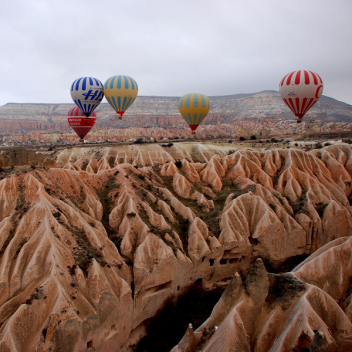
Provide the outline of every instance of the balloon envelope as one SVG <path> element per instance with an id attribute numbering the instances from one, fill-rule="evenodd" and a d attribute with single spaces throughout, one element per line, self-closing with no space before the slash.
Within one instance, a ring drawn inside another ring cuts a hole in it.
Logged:
<path id="1" fill-rule="evenodd" d="M 179 110 L 181 114 L 185 120 L 188 124 L 192 131 L 195 131 L 200 123 L 202 122 L 207 115 L 211 107 L 210 99 L 206 96 L 202 94 L 198 93 L 190 93 L 181 97 L 179 104 Z"/>
<path id="2" fill-rule="evenodd" d="M 128 76 L 120 75 L 110 77 L 105 83 L 104 86 L 104 94 L 107 100 L 114 110 L 122 117 L 124 113 L 131 105 L 134 101 L 138 94 L 138 86 L 135 80 Z"/>
<path id="3" fill-rule="evenodd" d="M 75 80 L 71 86 L 71 96 L 73 100 L 79 109 L 83 112 L 86 117 L 89 117 L 94 110 L 100 103 L 104 96 L 103 89 L 103 85 L 98 79 L 91 77 L 82 77 Z"/>
<path id="4" fill-rule="evenodd" d="M 283 100 L 297 118 L 301 119 L 308 111 L 319 99 L 323 92 L 323 82 L 320 76 L 312 71 L 302 70 L 294 71 L 286 75 L 281 81 L 279 85 L 279 89 L 280 95 Z"/>
<path id="5" fill-rule="evenodd" d="M 93 111 L 92 113 L 92 117 L 87 118 L 81 110 L 76 107 L 69 109 L 68 116 L 68 122 L 71 127 L 81 139 L 82 143 L 85 137 L 93 127 L 95 125 L 96 119 L 96 115 Z"/>
<path id="6" fill-rule="evenodd" d="M 76 107 L 71 108 L 68 113 L 68 116 L 78 116 L 83 117 L 85 116 L 83 112 L 77 107 L 75 106 Z M 96 113 L 93 111 L 91 115 L 94 117 L 96 117 Z"/>

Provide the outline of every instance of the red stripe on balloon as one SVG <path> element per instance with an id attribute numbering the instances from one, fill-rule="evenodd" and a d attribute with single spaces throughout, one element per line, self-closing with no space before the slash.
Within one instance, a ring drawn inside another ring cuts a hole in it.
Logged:
<path id="1" fill-rule="evenodd" d="M 291 109 L 286 99 L 283 99 L 284 103 Z"/>
<path id="2" fill-rule="evenodd" d="M 296 115 L 296 113 L 293 101 L 292 102 L 292 98 L 288 98 L 289 106 L 292 112 Z"/>
<path id="3" fill-rule="evenodd" d="M 320 89 L 324 88 L 323 87 L 321 84 L 317 89 L 315 94 L 315 98 L 319 99 L 318 92 L 319 94 Z"/>
<path id="4" fill-rule="evenodd" d="M 287 79 L 286 84 L 286 85 L 290 85 L 291 81 L 291 79 L 293 75 L 295 72 L 291 72 L 293 73 L 290 73 Z"/>
<path id="5" fill-rule="evenodd" d="M 77 107 L 73 107 L 75 108 L 71 108 L 68 113 L 68 116 L 77 117 L 85 117 L 84 113 Z M 91 113 L 91 117 L 96 117 L 96 113 L 94 111 Z"/>
<path id="6" fill-rule="evenodd" d="M 314 72 L 310 71 L 310 72 L 312 75 L 314 80 L 314 84 L 317 85 L 318 84 L 318 80 L 317 77 Z"/>
<path id="7" fill-rule="evenodd" d="M 320 76 L 319 75 L 315 73 L 318 77 L 320 81 L 321 84 L 323 84 L 323 82 Z"/>
<path id="8" fill-rule="evenodd" d="M 299 105 L 299 98 L 295 98 L 296 106 L 297 110 L 297 114 L 299 114 L 300 110 Z"/>
<path id="9" fill-rule="evenodd" d="M 304 109 L 306 105 L 307 101 L 307 98 L 303 98 L 301 109 L 300 113 L 303 114 L 304 114 Z"/>
<path id="10" fill-rule="evenodd" d="M 315 102 L 316 104 L 318 100 L 315 99 L 313 102 L 313 103 L 309 108 L 309 109 L 313 107 L 315 104 Z"/>
<path id="11" fill-rule="evenodd" d="M 307 104 L 306 105 L 302 111 L 303 116 L 306 112 L 307 112 L 311 102 L 313 98 L 309 98 L 311 99 L 307 100 Z"/>
<path id="12" fill-rule="evenodd" d="M 280 84 L 281 87 L 283 85 L 285 78 L 290 74 L 286 74 L 282 80 Z"/>
<path id="13" fill-rule="evenodd" d="M 315 104 L 317 100 L 316 100 L 313 98 L 312 98 L 306 109 L 305 113 L 308 112 L 311 107 Z"/>
<path id="14" fill-rule="evenodd" d="M 301 72 L 300 70 L 296 72 L 295 80 L 295 84 L 297 85 L 300 84 L 300 80 Z"/>
<path id="15" fill-rule="evenodd" d="M 308 85 L 310 82 L 309 75 L 307 71 L 304 71 L 305 80 L 305 84 Z"/>

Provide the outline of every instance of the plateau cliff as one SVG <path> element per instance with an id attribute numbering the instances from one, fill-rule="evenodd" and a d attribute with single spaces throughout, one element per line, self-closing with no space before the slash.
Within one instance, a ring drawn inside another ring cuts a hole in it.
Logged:
<path id="1" fill-rule="evenodd" d="M 151 97 L 139 96 L 124 116 L 123 120 L 118 120 L 116 114 L 108 103 L 102 103 L 96 110 L 98 118 L 95 130 L 131 128 L 148 128 L 187 129 L 186 124 L 181 117 L 178 110 L 178 97 Z M 282 101 L 277 91 L 264 91 L 257 93 L 210 97 L 212 106 L 211 110 L 202 125 L 218 125 L 222 124 L 229 125 L 245 119 L 251 119 L 260 120 L 260 124 L 264 124 L 266 119 L 273 120 L 281 119 L 286 120 L 294 119 L 292 114 Z M 74 104 L 34 104 L 10 103 L 0 107 L 1 134 L 18 134 L 58 132 L 65 133 L 70 131 L 66 119 L 67 113 Z M 306 120 L 327 123 L 335 122 L 352 123 L 352 111 L 351 106 L 328 97 L 323 96 L 320 100 L 306 115 Z"/>

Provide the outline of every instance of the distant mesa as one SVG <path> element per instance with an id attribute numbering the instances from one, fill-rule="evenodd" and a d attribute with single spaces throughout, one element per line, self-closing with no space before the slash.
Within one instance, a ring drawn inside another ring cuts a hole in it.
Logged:
<path id="1" fill-rule="evenodd" d="M 267 120 L 275 119 L 292 120 L 292 113 L 282 101 L 278 92 L 274 91 L 264 91 L 257 93 L 210 97 L 212 107 L 208 116 L 203 120 L 203 125 L 231 125 L 243 119 L 260 121 L 261 125 Z M 117 129 L 122 128 L 173 128 L 188 129 L 178 110 L 178 97 L 154 97 L 138 96 L 125 115 L 122 121 L 115 119 L 116 114 L 108 103 L 102 103 L 95 109 L 98 118 L 95 130 L 109 128 Z M 51 132 L 57 129 L 66 133 L 70 130 L 63 118 L 74 104 L 33 104 L 9 103 L 0 107 L 0 117 L 3 133 L 18 133 L 20 128 L 25 133 L 32 133 L 36 131 L 40 133 Z M 352 111 L 351 106 L 331 98 L 322 96 L 318 103 L 306 114 L 305 121 L 322 121 L 326 123 L 337 122 L 352 123 Z"/>

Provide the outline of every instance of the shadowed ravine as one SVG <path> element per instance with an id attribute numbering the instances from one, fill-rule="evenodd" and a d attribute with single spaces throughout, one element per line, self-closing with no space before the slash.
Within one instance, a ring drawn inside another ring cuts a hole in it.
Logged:
<path id="1" fill-rule="evenodd" d="M 179 341 L 183 336 L 190 322 L 194 328 L 198 328 L 209 316 L 213 308 L 223 293 L 224 289 L 220 288 L 209 291 L 203 290 L 201 285 L 195 285 L 187 293 L 183 295 L 176 301 L 169 300 L 151 321 L 147 329 L 147 336 L 142 339 L 139 343 L 136 352 L 152 351 L 159 352 L 170 351 Z"/>
<path id="2" fill-rule="evenodd" d="M 43 164 L 50 167 L 34 166 L 31 159 L 13 168 L 2 168 L 0 185 L 0 351 L 136 351 L 166 351 L 174 347 L 174 352 L 243 350 L 248 351 L 300 351 L 304 348 L 331 351 L 351 350 L 352 333 L 350 300 L 352 214 L 350 204 L 352 188 L 352 150 L 348 144 L 333 145 L 307 152 L 299 149 L 246 150 L 208 144 L 177 143 L 167 148 L 155 144 L 102 148 L 74 148 L 52 153 Z M 160 344 L 152 346 L 160 329 Z"/>

